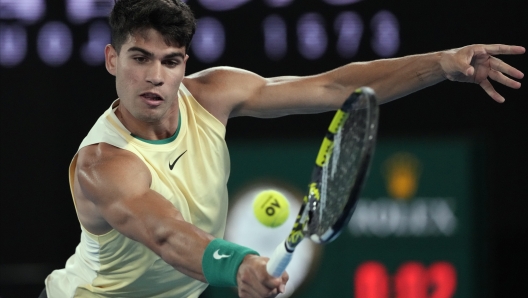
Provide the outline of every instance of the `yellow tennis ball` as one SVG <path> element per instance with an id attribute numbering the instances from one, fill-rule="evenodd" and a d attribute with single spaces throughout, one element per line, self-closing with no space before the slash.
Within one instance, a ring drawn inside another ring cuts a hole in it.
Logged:
<path id="1" fill-rule="evenodd" d="M 259 221 L 264 225 L 268 227 L 277 227 L 281 225 L 288 219 L 290 210 L 289 203 L 285 196 L 281 193 L 277 191 L 273 190 L 264 190 L 258 194 L 255 198 L 253 202 L 253 208 L 254 214 Z"/>

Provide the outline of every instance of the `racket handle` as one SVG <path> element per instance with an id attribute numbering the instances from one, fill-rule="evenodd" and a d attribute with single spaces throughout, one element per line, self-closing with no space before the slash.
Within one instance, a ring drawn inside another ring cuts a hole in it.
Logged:
<path id="1" fill-rule="evenodd" d="M 273 254 L 270 258 L 267 264 L 267 273 L 275 277 L 280 277 L 287 267 L 291 260 L 293 255 L 293 251 L 289 252 L 286 248 L 285 242 L 278 245 Z"/>

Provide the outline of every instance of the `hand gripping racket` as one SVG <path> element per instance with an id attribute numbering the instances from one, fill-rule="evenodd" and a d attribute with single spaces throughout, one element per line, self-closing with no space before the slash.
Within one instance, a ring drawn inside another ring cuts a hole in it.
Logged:
<path id="1" fill-rule="evenodd" d="M 356 203 L 363 186 L 369 167 L 375 144 L 378 121 L 378 107 L 374 92 L 371 88 L 363 87 L 358 89 L 347 99 L 336 113 L 330 125 L 317 156 L 307 194 L 304 199 L 295 223 L 287 239 L 276 248 L 267 265 L 267 270 L 270 275 L 277 277 L 281 276 L 291 259 L 296 246 L 306 237 L 317 243 L 323 244 L 333 241 L 349 221 L 355 208 Z"/>

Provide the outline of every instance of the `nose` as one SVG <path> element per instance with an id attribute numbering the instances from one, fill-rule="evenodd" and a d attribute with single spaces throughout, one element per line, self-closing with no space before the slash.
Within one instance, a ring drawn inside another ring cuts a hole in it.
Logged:
<path id="1" fill-rule="evenodd" d="M 154 85 L 155 86 L 162 86 L 164 83 L 162 72 L 163 71 L 161 63 L 153 63 L 153 64 L 149 69 L 147 73 L 146 81 Z"/>

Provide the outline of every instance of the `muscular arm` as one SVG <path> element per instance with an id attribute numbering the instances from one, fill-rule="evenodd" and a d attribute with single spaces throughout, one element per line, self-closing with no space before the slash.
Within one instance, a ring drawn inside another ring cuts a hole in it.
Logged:
<path id="1" fill-rule="evenodd" d="M 133 153 L 100 142 L 100 144 L 88 146 L 80 150 L 77 161 L 74 185 L 74 195 L 80 220 L 88 231 L 100 235 L 113 229 L 130 238 L 143 244 L 180 272 L 203 282 L 207 282 L 202 269 L 202 258 L 207 246 L 215 238 L 185 221 L 179 211 L 168 201 L 158 193 L 150 189 L 151 177 L 148 168 Z M 267 297 L 284 291 L 284 286 L 289 278 L 286 272 L 279 278 L 268 275 L 266 271 L 267 258 L 249 254 L 244 257 L 238 269 L 236 278 L 240 297 Z"/>
<path id="2" fill-rule="evenodd" d="M 315 113 L 337 109 L 347 96 L 357 88 L 363 86 L 368 86 L 374 89 L 377 94 L 380 104 L 393 100 L 448 79 L 454 81 L 477 83 L 495 100 L 499 102 L 505 101 L 493 88 L 488 80 L 490 78 L 511 88 L 520 88 L 520 83 L 511 79 L 503 74 L 519 79 L 524 76 L 521 72 L 491 55 L 524 53 L 525 49 L 521 47 L 501 45 L 473 45 L 457 49 L 391 59 L 351 63 L 324 73 L 305 77 L 286 77 L 264 78 L 251 72 L 239 69 L 224 67 L 212 68 L 189 76 L 183 81 L 200 102 L 221 121 L 226 122 L 229 117 L 242 116 L 252 116 L 266 118 L 282 116 L 290 114 Z"/>
<path id="3" fill-rule="evenodd" d="M 169 264 L 181 272 L 201 281 L 206 282 L 202 272 L 202 256 L 205 249 L 213 237 L 185 221 L 179 211 L 168 201 L 149 187 L 151 180 L 150 173 L 146 166 L 132 153 L 119 149 L 107 144 L 102 143 L 83 148 L 79 154 L 76 171 L 76 183 L 78 187 L 75 192 L 81 220 L 88 210 L 82 210 L 83 200 L 92 203 L 94 207 L 92 217 L 99 216 L 110 226 L 126 236 L 145 245 Z M 87 230 L 98 228 L 88 225 Z"/>

